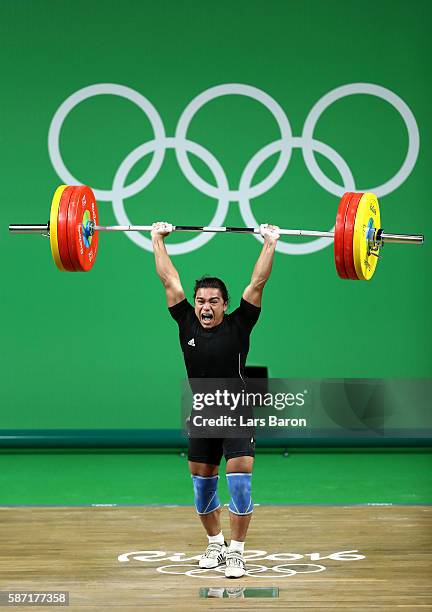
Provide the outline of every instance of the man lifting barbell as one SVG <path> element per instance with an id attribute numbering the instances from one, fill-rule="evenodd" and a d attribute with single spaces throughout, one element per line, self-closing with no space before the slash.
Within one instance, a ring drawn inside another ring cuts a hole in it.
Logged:
<path id="1" fill-rule="evenodd" d="M 279 235 L 325 237 L 334 238 L 334 256 L 337 273 L 341 278 L 355 280 L 370 280 L 375 272 L 381 247 L 386 243 L 423 244 L 423 235 L 383 233 L 378 201 L 374 194 L 349 192 L 343 195 L 338 207 L 334 231 L 280 229 L 273 226 L 261 226 L 257 228 L 153 225 L 99 226 L 97 203 L 91 187 L 62 185 L 55 191 L 51 206 L 49 223 L 36 225 L 10 225 L 9 230 L 14 233 L 37 233 L 49 236 L 53 258 L 59 271 L 91 271 L 96 259 L 100 231 L 151 231 L 157 269 L 165 286 L 170 312 L 179 325 L 181 344 L 189 377 L 221 377 L 221 365 L 228 368 L 228 377 L 241 378 L 249 347 L 249 336 L 259 316 L 262 290 L 270 274 L 273 257 Z M 253 507 L 251 496 L 251 480 L 254 452 L 253 440 L 248 438 L 217 441 L 203 438 L 189 441 L 189 463 L 194 485 L 196 507 L 209 538 L 209 544 L 200 562 L 201 567 L 216 567 L 226 559 L 226 577 L 239 577 L 244 575 L 243 547 Z M 228 297 L 225 286 L 219 279 L 203 280 L 197 283 L 194 295 L 195 309 L 187 302 L 177 273 L 166 251 L 164 238 L 170 231 L 189 232 L 227 232 L 259 234 L 264 238 L 264 246 L 255 266 L 251 282 L 245 290 L 239 308 L 227 316 Z M 226 551 L 219 520 L 219 502 L 217 496 L 218 467 L 223 453 L 227 460 L 228 484 L 231 496 L 230 506 L 231 544 Z M 205 350 L 204 338 L 207 333 L 216 338 L 223 330 L 228 331 L 224 342 L 220 343 L 217 350 Z M 241 340 L 238 346 L 233 340 L 236 335 Z M 236 334 L 228 333 L 235 328 Z"/>
<path id="2" fill-rule="evenodd" d="M 162 222 L 154 223 L 151 234 L 157 272 L 165 289 L 169 312 L 179 326 L 180 342 L 189 379 L 207 378 L 212 379 L 236 379 L 244 383 L 244 370 L 249 347 L 249 337 L 260 315 L 263 289 L 270 275 L 276 245 L 279 235 L 277 226 L 262 225 L 260 229 L 264 244 L 254 268 L 250 282 L 244 291 L 238 308 L 230 314 L 226 314 L 228 306 L 228 293 L 224 282 L 217 278 L 202 278 L 196 282 L 194 292 L 194 308 L 186 299 L 179 275 L 166 250 L 164 239 L 172 230 L 172 225 Z M 250 437 L 204 438 L 188 437 L 188 453 L 189 467 L 193 482 L 195 506 L 208 537 L 208 546 L 199 563 L 201 568 L 214 568 L 226 562 L 225 577 L 236 578 L 245 575 L 244 545 L 253 510 L 251 491 L 251 481 L 255 446 L 254 439 Z M 229 507 L 230 515 L 231 541 L 229 547 L 226 546 L 220 523 L 220 506 L 217 491 L 219 465 L 223 454 L 226 460 L 226 470 L 230 499 Z"/>

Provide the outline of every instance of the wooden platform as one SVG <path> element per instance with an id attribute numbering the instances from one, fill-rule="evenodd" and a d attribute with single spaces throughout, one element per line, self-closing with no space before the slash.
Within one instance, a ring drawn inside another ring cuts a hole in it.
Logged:
<path id="1" fill-rule="evenodd" d="M 232 610 L 236 609 L 259 610 L 432 610 L 432 506 L 263 506 L 256 509 L 247 543 L 249 576 L 239 580 L 226 580 L 220 572 L 199 570 L 195 557 L 205 549 L 206 540 L 192 507 L 166 507 L 0 508 L 0 590 L 64 590 L 70 592 L 69 610 L 99 611 L 108 610 Z M 279 599 L 246 600 L 238 599 L 198 599 L 199 587 L 277 586 L 280 590 Z M 228 535 L 228 513 L 224 509 L 223 524 Z M 359 558 L 338 554 L 343 551 L 354 551 Z M 37 607 L 44 610 L 61 608 Z"/>

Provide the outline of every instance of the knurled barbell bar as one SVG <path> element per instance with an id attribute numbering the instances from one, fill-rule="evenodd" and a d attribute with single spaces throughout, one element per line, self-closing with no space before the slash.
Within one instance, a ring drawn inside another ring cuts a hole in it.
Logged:
<path id="1" fill-rule="evenodd" d="M 152 231 L 152 225 L 102 226 L 98 224 L 98 212 L 96 200 L 93 192 L 89 186 L 72 186 L 62 185 L 56 189 L 52 200 L 49 223 L 45 224 L 9 225 L 9 231 L 15 233 L 37 233 L 49 236 L 53 258 L 60 271 L 89 271 L 94 265 L 98 249 L 99 231 Z M 374 274 L 379 257 L 379 252 L 384 243 L 422 244 L 424 240 L 423 235 L 392 234 L 382 232 L 379 205 L 375 194 L 348 192 L 343 195 L 340 201 L 336 217 L 335 232 L 329 232 L 312 230 L 280 229 L 280 235 L 324 237 L 334 238 L 334 254 L 337 273 L 341 278 L 356 280 L 370 280 Z M 236 227 L 186 226 L 173 226 L 173 232 L 204 232 L 260 233 L 259 228 Z"/>

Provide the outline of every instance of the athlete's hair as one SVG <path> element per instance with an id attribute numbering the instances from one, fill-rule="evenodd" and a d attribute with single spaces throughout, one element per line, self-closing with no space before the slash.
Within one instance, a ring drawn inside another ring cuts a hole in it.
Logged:
<path id="1" fill-rule="evenodd" d="M 225 283 L 220 279 L 216 277 L 203 277 L 195 281 L 194 292 L 194 300 L 197 292 L 199 288 L 210 288 L 219 289 L 221 293 L 223 301 L 227 303 L 229 302 L 229 298 L 227 289 Z"/>

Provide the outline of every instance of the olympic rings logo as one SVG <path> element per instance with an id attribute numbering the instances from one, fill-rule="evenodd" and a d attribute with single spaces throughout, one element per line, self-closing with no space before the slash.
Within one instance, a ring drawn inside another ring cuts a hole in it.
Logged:
<path id="1" fill-rule="evenodd" d="M 317 564 L 297 564 L 293 563 L 287 564 L 282 564 L 269 567 L 264 565 L 247 563 L 245 575 L 258 578 L 284 578 L 293 576 L 302 573 L 316 573 L 326 570 L 325 566 Z M 177 575 L 184 575 L 197 578 L 225 578 L 225 566 L 221 566 L 211 569 L 207 569 L 199 568 L 195 565 L 187 564 L 173 564 L 156 568 L 157 571 L 164 574 Z M 188 567 L 193 569 L 181 570 L 179 568 L 186 568 Z M 299 570 L 300 567 L 313 569 L 307 569 Z"/>
<path id="2" fill-rule="evenodd" d="M 48 135 L 48 147 L 51 161 L 59 177 L 67 184 L 81 184 L 79 180 L 71 174 L 64 164 L 60 151 L 59 138 L 63 123 L 72 109 L 85 100 L 97 95 L 108 94 L 123 97 L 137 105 L 148 117 L 154 133 L 153 139 L 140 145 L 128 154 L 116 170 L 111 190 L 93 189 L 97 200 L 112 202 L 114 215 L 120 225 L 131 225 L 125 210 L 124 200 L 137 194 L 148 186 L 156 176 L 163 163 L 166 149 L 174 149 L 179 166 L 187 180 L 200 192 L 218 201 L 215 216 L 206 224 L 210 226 L 224 225 L 230 202 L 237 202 L 246 226 L 259 226 L 252 212 L 251 201 L 269 191 L 281 178 L 286 171 L 294 148 L 301 148 L 306 167 L 316 182 L 326 191 L 338 197 L 346 191 L 372 191 L 379 197 L 393 192 L 407 179 L 415 165 L 419 150 L 419 131 L 414 115 L 406 103 L 395 93 L 379 85 L 367 83 L 352 83 L 332 90 L 319 99 L 306 117 L 301 136 L 293 136 L 289 120 L 281 107 L 270 95 L 255 87 L 243 84 L 225 84 L 209 88 L 194 98 L 184 110 L 177 124 L 174 136 L 166 136 L 162 119 L 150 101 L 132 88 L 116 84 L 95 84 L 76 91 L 63 102 L 53 116 Z M 408 134 L 408 149 L 403 163 L 394 176 L 381 185 L 365 188 L 356 184 L 348 164 L 332 147 L 314 138 L 315 127 L 322 113 L 337 100 L 353 94 L 368 94 L 385 100 L 399 112 L 406 126 Z M 273 115 L 280 132 L 280 139 L 266 145 L 249 160 L 243 171 L 237 188 L 231 188 L 222 165 L 210 151 L 187 137 L 188 129 L 195 114 L 206 104 L 214 99 L 226 95 L 239 95 L 251 98 L 261 103 Z M 278 241 L 277 251 L 288 254 L 307 254 L 323 249 L 331 243 L 332 239 L 322 237 L 300 244 Z M 193 238 L 180 243 L 167 245 L 169 254 L 180 254 L 190 252 L 203 246 L 215 236 L 210 233 L 202 233 Z M 334 165 L 341 177 L 343 185 L 339 185 L 327 177 L 316 162 L 315 153 L 323 155 Z M 214 178 L 216 185 L 206 182 L 193 168 L 188 157 L 188 152 L 194 154 L 206 164 Z M 135 164 L 150 153 L 154 154 L 152 160 L 141 176 L 129 185 L 125 185 L 128 174 Z M 280 153 L 278 161 L 267 177 L 252 186 L 254 175 L 262 164 L 275 153 Z M 128 232 L 127 236 L 141 248 L 152 251 L 151 240 L 138 232 Z M 253 235 L 257 240 L 262 241 L 261 235 Z"/>

